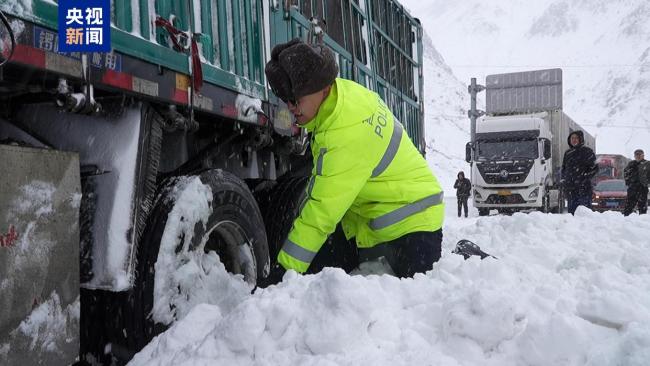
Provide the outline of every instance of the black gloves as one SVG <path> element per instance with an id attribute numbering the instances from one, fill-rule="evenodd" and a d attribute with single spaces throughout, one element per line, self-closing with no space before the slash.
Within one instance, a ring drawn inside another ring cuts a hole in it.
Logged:
<path id="1" fill-rule="evenodd" d="M 257 287 L 264 288 L 268 287 L 268 286 L 276 284 L 282 281 L 282 279 L 286 271 L 278 262 L 272 266 L 268 276 L 267 277 L 258 279 L 257 283 Z"/>

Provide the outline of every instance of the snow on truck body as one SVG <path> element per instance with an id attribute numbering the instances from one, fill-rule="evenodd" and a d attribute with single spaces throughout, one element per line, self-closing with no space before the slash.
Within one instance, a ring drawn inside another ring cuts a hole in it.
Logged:
<path id="1" fill-rule="evenodd" d="M 57 4 L 49 0 L 23 0 L 0 3 L 0 9 L 7 17 L 16 42 L 11 60 L 0 69 L 0 144 L 10 143 L 78 153 L 78 179 L 83 195 L 79 200 L 78 247 L 81 299 L 81 318 L 82 350 L 107 363 L 114 357 L 127 359 L 163 327 L 184 316 L 194 304 L 203 301 L 226 305 L 230 301 L 197 291 L 204 289 L 221 289 L 233 300 L 245 292 L 241 287 L 267 272 L 277 247 L 275 231 L 291 225 L 267 213 L 279 211 L 284 201 L 267 198 L 278 194 L 280 185 L 287 192 L 304 192 L 303 181 L 287 177 L 308 174 L 312 158 L 306 155 L 308 139 L 294 125 L 286 105 L 276 98 L 266 84 L 264 66 L 274 45 L 299 37 L 306 40 L 323 29 L 312 17 L 328 21 L 322 40 L 335 52 L 341 75 L 375 90 L 386 101 L 420 150 L 424 152 L 421 24 L 395 0 L 353 2 L 330 0 L 313 7 L 311 1 L 193 0 L 131 0 L 111 2 L 111 53 L 64 53 L 58 51 Z M 185 214 L 186 198 L 199 186 L 207 203 L 200 218 Z M 177 283 L 176 271 L 163 272 L 156 263 L 173 263 L 177 271 L 196 275 L 194 283 Z M 4 26 L 0 24 L 0 53 L 7 58 L 13 45 Z M 224 271 L 240 279 L 231 287 L 214 283 Z M 0 226 L 3 244 L 15 242 L 14 231 Z M 58 292 L 51 300 L 65 311 L 68 297 Z M 198 55 L 171 47 L 175 40 L 189 50 L 196 41 Z M 6 359 L 5 345 L 0 343 L 0 364 Z M 393 15 L 389 20 L 382 16 L 389 10 Z M 8 215 L 2 206 L 0 216 Z M 9 182 L 2 176 L 0 184 Z"/>

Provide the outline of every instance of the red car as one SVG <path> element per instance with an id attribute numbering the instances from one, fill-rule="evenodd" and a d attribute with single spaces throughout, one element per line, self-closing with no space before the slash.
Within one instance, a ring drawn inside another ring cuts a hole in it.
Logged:
<path id="1" fill-rule="evenodd" d="M 624 211 L 627 195 L 627 187 L 625 184 L 624 180 L 618 179 L 601 180 L 593 189 L 592 208 L 596 211 L 602 212 L 608 210 Z"/>

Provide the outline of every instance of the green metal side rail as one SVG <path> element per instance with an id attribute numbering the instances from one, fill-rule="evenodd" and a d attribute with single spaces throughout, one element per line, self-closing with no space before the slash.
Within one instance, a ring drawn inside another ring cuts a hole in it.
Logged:
<path id="1" fill-rule="evenodd" d="M 416 145 L 423 151 L 424 147 L 422 60 L 422 29 L 419 21 L 409 15 L 396 0 L 368 0 L 361 3 L 357 0 L 293 0 L 285 3 L 284 11 L 276 11 L 271 16 L 272 22 L 271 44 L 281 43 L 295 37 L 306 39 L 311 26 L 309 19 L 313 17 L 326 21 L 323 26 L 327 34 L 323 41 L 338 54 L 340 76 L 354 80 L 376 91 L 385 101 L 399 120 L 403 123 L 409 135 Z M 286 3 L 292 4 L 287 12 Z"/>
<path id="2" fill-rule="evenodd" d="M 400 121 L 404 124 L 409 136 L 423 152 L 423 136 L 422 29 L 418 20 L 410 16 L 396 0 L 246 0 L 111 0 L 112 46 L 115 51 L 157 67 L 188 75 L 190 60 L 187 54 L 177 52 L 170 47 L 169 35 L 164 29 L 155 27 L 153 22 L 156 16 L 173 21 L 173 25 L 180 30 L 200 33 L 199 42 L 204 82 L 238 93 L 258 98 L 282 109 L 282 105 L 267 88 L 264 73 L 266 54 L 274 45 L 298 37 L 306 40 L 312 25 L 309 19 L 313 17 L 324 20 L 324 42 L 337 53 L 341 77 L 352 79 L 376 91 L 386 102 Z M 57 5 L 47 0 L 31 0 L 31 12 L 16 15 L 41 27 L 57 30 Z M 177 88 L 185 88 L 184 84 L 177 79 Z M 168 82 L 160 82 L 162 88 L 170 87 Z M 264 25 L 268 16 L 269 26 Z"/>
<path id="3" fill-rule="evenodd" d="M 189 74 L 189 60 L 187 55 L 174 51 L 169 45 L 166 32 L 160 28 L 156 29 L 153 25 L 154 16 L 158 15 L 166 19 L 174 18 L 174 26 L 182 30 L 190 30 L 190 23 L 194 25 L 193 31 L 202 34 L 199 43 L 203 65 L 204 81 L 225 87 L 240 93 L 266 100 L 267 94 L 263 72 L 264 62 L 264 28 L 261 2 L 253 0 L 155 0 L 155 14 L 150 13 L 149 0 L 112 0 L 111 5 L 111 39 L 113 48 L 118 52 L 185 74 Z M 57 29 L 57 5 L 45 0 L 32 0 L 31 13 L 17 14 L 22 18 L 53 30 Z"/>

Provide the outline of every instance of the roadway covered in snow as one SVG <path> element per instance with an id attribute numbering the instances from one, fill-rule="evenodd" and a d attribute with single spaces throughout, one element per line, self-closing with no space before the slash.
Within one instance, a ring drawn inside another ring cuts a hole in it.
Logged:
<path id="1" fill-rule="evenodd" d="M 534 213 L 463 219 L 455 218 L 455 201 L 448 199 L 442 258 L 428 274 L 402 280 L 388 275 L 348 275 L 338 269 L 328 269 L 316 275 L 304 276 L 288 273 L 282 283 L 243 298 L 234 306 L 198 305 L 184 318 L 154 340 L 131 361 L 132 365 L 438 365 L 647 365 L 650 353 L 650 217 L 634 215 L 626 218 L 618 213 L 609 212 L 602 214 L 580 209 L 575 216 Z M 457 241 L 464 238 L 472 240 L 497 258 L 463 260 L 461 256 L 450 253 Z M 222 281 L 240 281 L 222 273 Z"/>

